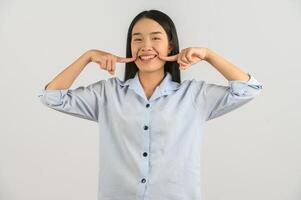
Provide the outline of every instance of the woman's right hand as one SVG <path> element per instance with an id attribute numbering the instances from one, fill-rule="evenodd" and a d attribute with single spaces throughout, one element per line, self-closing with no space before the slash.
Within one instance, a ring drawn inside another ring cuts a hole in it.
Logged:
<path id="1" fill-rule="evenodd" d="M 113 75 L 115 74 L 116 66 L 116 62 L 125 63 L 132 62 L 136 60 L 136 56 L 135 56 L 131 58 L 125 58 L 117 56 L 107 52 L 102 51 L 95 49 L 91 49 L 93 50 L 89 50 L 90 56 L 90 61 L 99 64 L 101 69 L 107 70 L 111 75 Z"/>

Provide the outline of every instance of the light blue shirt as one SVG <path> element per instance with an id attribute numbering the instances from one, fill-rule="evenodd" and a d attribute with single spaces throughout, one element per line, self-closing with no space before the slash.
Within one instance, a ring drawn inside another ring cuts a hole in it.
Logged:
<path id="1" fill-rule="evenodd" d="M 97 122 L 99 126 L 99 159 L 98 200 L 201 200 L 201 141 L 205 122 L 225 114 L 247 103 L 260 93 L 262 86 L 249 72 L 250 81 L 230 81 L 228 86 L 207 83 L 202 80 L 185 80 L 181 84 L 172 81 L 171 74 L 167 72 L 163 80 L 148 100 L 145 94 L 137 73 L 135 77 L 122 82 L 118 77 L 114 77 L 93 83 L 85 87 L 81 86 L 75 89 L 49 90 L 42 89 L 38 96 L 43 104 L 58 111 L 77 117 Z"/>

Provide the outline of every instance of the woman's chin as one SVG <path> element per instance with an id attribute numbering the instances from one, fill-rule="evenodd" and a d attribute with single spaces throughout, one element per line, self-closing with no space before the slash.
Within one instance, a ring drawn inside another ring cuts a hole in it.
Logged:
<path id="1" fill-rule="evenodd" d="M 164 68 L 164 66 L 156 65 L 137 65 L 138 69 L 141 71 L 148 72 L 152 72 L 157 71 L 162 69 L 160 68 Z"/>

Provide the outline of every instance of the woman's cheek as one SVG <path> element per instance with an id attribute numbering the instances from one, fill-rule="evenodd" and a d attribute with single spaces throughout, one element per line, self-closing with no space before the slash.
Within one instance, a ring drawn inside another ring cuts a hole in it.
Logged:
<path id="1" fill-rule="evenodd" d="M 157 48 L 156 50 L 158 54 L 163 55 L 167 55 L 168 54 L 168 50 L 164 48 L 160 47 L 162 48 Z"/>
<path id="2" fill-rule="evenodd" d="M 138 56 L 138 52 L 137 51 L 133 51 L 132 56 L 132 57 L 137 56 Z"/>

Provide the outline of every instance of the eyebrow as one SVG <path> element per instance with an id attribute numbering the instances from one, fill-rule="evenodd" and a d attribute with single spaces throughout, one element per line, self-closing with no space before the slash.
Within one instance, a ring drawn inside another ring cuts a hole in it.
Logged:
<path id="1" fill-rule="evenodd" d="M 156 32 L 152 32 L 149 34 L 163 34 L 163 33 L 159 31 L 154 31 Z M 139 32 L 135 32 L 137 33 L 133 33 L 132 36 L 137 35 L 143 35 Z"/>

